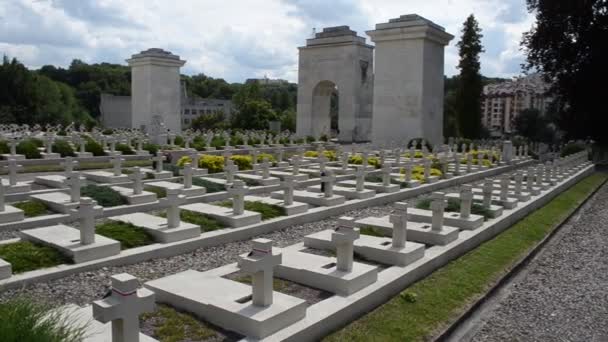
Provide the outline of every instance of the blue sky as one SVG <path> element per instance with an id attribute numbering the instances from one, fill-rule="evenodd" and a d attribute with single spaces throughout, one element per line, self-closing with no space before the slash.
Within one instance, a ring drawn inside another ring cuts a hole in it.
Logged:
<path id="1" fill-rule="evenodd" d="M 150 47 L 159 47 L 169 50 L 188 61 L 181 72 L 188 74 L 204 73 L 210 76 L 236 82 L 252 77 L 284 78 L 294 82 L 297 78 L 297 47 L 303 45 L 313 30 L 329 26 L 348 25 L 362 36 L 376 24 L 404 14 L 418 13 L 442 26 L 456 37 L 446 49 L 445 72 L 449 76 L 457 73 L 456 65 L 458 59 L 456 46 L 463 22 L 470 13 L 475 14 L 483 30 L 485 51 L 481 58 L 483 74 L 487 76 L 509 77 L 521 74 L 520 65 L 524 61 L 519 46 L 522 33 L 528 30 L 533 23 L 533 17 L 526 12 L 525 0 L 220 0 L 0 0 L 0 53 L 15 57 L 30 67 L 37 68 L 45 64 L 68 66 L 72 59 L 77 58 L 89 63 L 106 62 L 127 64 L 123 61 L 133 54 Z"/>

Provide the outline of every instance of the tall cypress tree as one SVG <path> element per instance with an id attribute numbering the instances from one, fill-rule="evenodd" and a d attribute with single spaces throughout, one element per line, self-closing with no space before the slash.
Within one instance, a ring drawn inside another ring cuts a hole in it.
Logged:
<path id="1" fill-rule="evenodd" d="M 481 41 L 482 36 L 481 30 L 475 17 L 471 14 L 465 21 L 463 27 L 461 40 L 458 42 L 460 61 L 457 68 L 460 69 L 459 84 L 456 92 L 455 109 L 457 118 L 457 125 L 461 136 L 468 138 L 478 138 L 482 135 L 481 110 L 481 98 L 483 89 L 482 78 L 480 72 L 480 66 L 479 55 L 484 51 Z"/>

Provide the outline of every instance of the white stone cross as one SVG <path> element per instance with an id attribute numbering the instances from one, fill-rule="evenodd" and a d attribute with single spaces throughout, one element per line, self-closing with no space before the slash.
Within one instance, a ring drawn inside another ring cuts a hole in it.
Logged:
<path id="1" fill-rule="evenodd" d="M 156 172 L 159 173 L 163 171 L 163 163 L 166 159 L 166 157 L 162 155 L 163 154 L 159 151 L 155 154 L 157 155 L 153 158 L 152 159 L 156 164 Z"/>
<path id="2" fill-rule="evenodd" d="M 80 173 L 78 172 L 73 172 L 68 175 L 67 176 L 67 181 L 69 185 L 70 189 L 70 202 L 74 203 L 80 201 L 80 196 L 81 184 Z"/>
<path id="3" fill-rule="evenodd" d="M 467 173 L 471 173 L 472 169 L 473 155 L 470 153 L 468 153 L 467 156 L 467 167 L 466 171 Z"/>
<path id="4" fill-rule="evenodd" d="M 97 206 L 96 202 L 90 198 L 86 197 L 80 198 L 79 208 L 71 210 L 71 217 L 79 219 L 80 238 L 80 242 L 83 246 L 95 243 L 95 218 L 103 214 L 103 209 L 101 206 Z"/>
<path id="5" fill-rule="evenodd" d="M 364 191 L 364 187 L 365 181 L 366 172 L 365 168 L 361 165 L 357 165 L 356 168 L 356 191 L 359 192 Z"/>
<path id="6" fill-rule="evenodd" d="M 19 138 L 16 137 L 9 140 L 10 148 L 10 155 L 15 155 L 16 153 L 16 148 L 19 142 Z"/>
<path id="7" fill-rule="evenodd" d="M 423 159 L 424 173 L 424 179 L 427 180 L 430 178 L 431 172 L 431 161 L 429 158 L 425 158 Z"/>
<path id="8" fill-rule="evenodd" d="M 361 153 L 362 160 L 362 164 L 360 164 L 366 168 L 368 165 L 368 154 L 367 150 L 364 149 Z"/>
<path id="9" fill-rule="evenodd" d="M 542 185 L 543 167 L 543 165 L 541 164 L 537 166 L 536 171 L 536 182 L 537 186 L 541 187 Z"/>
<path id="10" fill-rule="evenodd" d="M 252 158 L 252 165 L 256 165 L 257 163 L 259 151 L 255 149 L 254 148 L 251 152 Z"/>
<path id="11" fill-rule="evenodd" d="M 54 140 L 54 136 L 50 134 L 46 134 L 48 135 L 45 135 L 44 142 L 47 154 L 51 154 L 52 152 L 52 147 Z"/>
<path id="12" fill-rule="evenodd" d="M 191 163 L 194 168 L 199 168 L 200 164 L 199 159 L 200 161 L 200 156 L 198 152 L 194 152 L 190 154 Z"/>
<path id="13" fill-rule="evenodd" d="M 412 172 L 413 166 L 411 162 L 407 162 L 404 166 L 405 174 L 405 180 L 406 182 L 410 182 L 412 178 Z"/>
<path id="14" fill-rule="evenodd" d="M 324 172 L 326 169 L 326 164 L 328 160 L 324 153 L 322 152 L 320 153 L 317 159 L 319 163 L 319 168 L 321 172 Z"/>
<path id="15" fill-rule="evenodd" d="M 154 311 L 155 305 L 155 296 L 153 292 L 144 288 L 138 289 L 139 283 L 136 277 L 126 273 L 111 276 L 112 287 L 112 291 L 109 297 L 93 302 L 92 306 L 93 310 L 93 317 L 97 320 L 103 323 L 111 322 L 112 330 L 112 342 L 139 342 L 140 338 L 139 317 L 141 313 Z"/>
<path id="16" fill-rule="evenodd" d="M 444 215 L 444 211 L 446 207 L 445 194 L 441 192 L 434 192 L 431 196 L 431 202 L 430 207 L 432 211 L 432 219 L 431 230 L 436 231 L 440 231 L 443 229 Z"/>
<path id="17" fill-rule="evenodd" d="M 291 158 L 292 170 L 292 174 L 295 176 L 299 175 L 300 157 L 299 155 L 295 155 Z"/>
<path id="18" fill-rule="evenodd" d="M 348 168 L 349 155 L 348 152 L 342 152 L 341 155 L 342 170 L 347 170 Z"/>
<path id="19" fill-rule="evenodd" d="M 70 177 L 70 175 L 73 171 L 75 169 L 73 168 L 78 166 L 78 161 L 73 160 L 73 158 L 69 156 L 65 156 L 65 161 L 60 165 L 64 167 L 65 176 L 68 177 Z"/>
<path id="20" fill-rule="evenodd" d="M 488 179 L 486 179 L 484 183 L 482 188 L 483 196 L 483 207 L 485 208 L 489 208 L 491 207 L 493 191 L 493 184 L 492 180 Z"/>
<path id="21" fill-rule="evenodd" d="M 17 164 L 17 161 L 14 159 L 9 159 L 7 162 L 7 166 L 9 178 L 9 185 L 13 186 L 17 184 L 17 174 L 18 170 L 22 169 L 21 165 Z"/>
<path id="22" fill-rule="evenodd" d="M 0 184 L 0 212 L 4 212 L 5 210 L 5 188 L 3 183 L 1 181 Z"/>
<path id="23" fill-rule="evenodd" d="M 183 187 L 184 189 L 188 189 L 192 188 L 193 171 L 192 164 L 188 163 L 185 163 L 183 169 Z"/>
<path id="24" fill-rule="evenodd" d="M 470 217 L 473 198 L 472 185 L 462 185 L 460 192 L 460 218 L 468 218 Z"/>
<path id="25" fill-rule="evenodd" d="M 415 157 L 415 150 L 414 146 L 413 146 L 409 148 L 409 151 L 410 161 L 414 161 Z"/>
<path id="26" fill-rule="evenodd" d="M 344 272 L 349 272 L 353 269 L 354 255 L 354 241 L 360 238 L 360 230 L 354 228 L 355 224 L 355 218 L 344 216 L 338 219 L 338 228 L 336 228 L 332 234 L 331 239 L 336 248 L 337 270 Z"/>
<path id="27" fill-rule="evenodd" d="M 113 166 L 113 175 L 116 176 L 120 176 L 122 173 L 122 168 L 121 170 L 122 162 L 125 160 L 121 157 L 119 156 L 115 156 L 111 158 L 111 161 L 110 161 Z"/>
<path id="28" fill-rule="evenodd" d="M 239 256 L 238 265 L 243 271 L 251 274 L 252 280 L 252 303 L 254 306 L 265 307 L 273 304 L 273 271 L 275 266 L 281 264 L 282 260 L 282 254 L 273 252 L 272 245 L 272 241 L 267 239 L 256 239 L 252 241 L 252 251 L 245 255 Z"/>
<path id="29" fill-rule="evenodd" d="M 333 184 L 335 180 L 336 179 L 331 170 L 327 170 L 329 171 L 326 171 L 324 176 L 321 177 L 322 186 L 324 194 L 324 197 L 328 198 L 333 197 Z"/>
<path id="30" fill-rule="evenodd" d="M 389 221 L 393 224 L 392 241 L 392 247 L 397 248 L 401 248 L 405 247 L 406 241 L 407 219 L 407 214 L 408 204 L 404 202 L 396 202 L 395 205 L 396 209 L 394 213 L 390 215 Z"/>
<path id="31" fill-rule="evenodd" d="M 500 186 L 501 184 L 500 193 L 500 198 L 502 201 L 506 201 L 508 199 L 508 195 L 510 180 L 508 176 L 504 175 L 500 178 Z"/>
<path id="32" fill-rule="evenodd" d="M 452 156 L 453 156 L 454 170 L 454 174 L 456 175 L 460 175 L 460 155 L 456 152 L 454 152 Z"/>
<path id="33" fill-rule="evenodd" d="M 392 167 L 391 163 L 386 162 L 382 164 L 382 174 L 383 186 L 389 186 L 391 182 L 391 177 Z"/>
<path id="34" fill-rule="evenodd" d="M 143 139 L 144 138 L 140 137 L 138 138 L 137 139 L 137 151 L 139 152 L 143 151 Z"/>
<path id="35" fill-rule="evenodd" d="M 239 180 L 235 180 L 232 185 L 232 186 L 227 189 L 227 192 L 232 196 L 233 208 L 233 215 L 242 215 L 244 212 L 244 199 L 246 194 L 248 190 L 244 185 L 243 181 Z"/>
<path id="36" fill-rule="evenodd" d="M 281 163 L 283 161 L 284 155 L 284 150 L 283 148 L 279 148 L 277 151 L 277 162 Z"/>
<path id="37" fill-rule="evenodd" d="M 132 168 L 132 173 L 130 177 L 133 181 L 133 194 L 136 195 L 140 195 L 143 191 L 143 186 L 142 182 L 143 178 L 143 174 L 141 171 L 140 167 L 136 167 L 138 166 Z"/>
<path id="38" fill-rule="evenodd" d="M 224 159 L 224 164 L 226 164 L 228 160 L 232 157 L 232 153 L 228 150 L 225 150 L 222 154 L 222 155 Z"/>
<path id="39" fill-rule="evenodd" d="M 181 222 L 180 217 L 180 209 L 179 205 L 184 204 L 186 200 L 186 196 L 181 194 L 181 189 L 167 189 L 166 197 L 159 201 L 161 205 L 167 207 L 167 228 L 170 229 L 179 227 Z"/>
<path id="40" fill-rule="evenodd" d="M 526 171 L 526 188 L 528 192 L 532 193 L 533 191 L 533 180 L 534 176 L 533 171 L 533 167 L 528 167 Z"/>
<path id="41" fill-rule="evenodd" d="M 264 157 L 262 163 L 261 162 L 262 175 L 262 179 L 266 179 L 270 177 L 270 165 L 269 161 L 267 157 Z"/>
<path id="42" fill-rule="evenodd" d="M 400 165 L 401 161 L 401 156 L 402 150 L 400 148 L 396 148 L 393 152 L 395 157 L 395 165 L 398 166 Z"/>
<path id="43" fill-rule="evenodd" d="M 233 160 L 229 159 L 226 164 L 225 168 L 224 169 L 226 173 L 226 182 L 229 183 L 233 183 L 235 174 L 238 170 L 238 166 L 235 164 Z"/>
<path id="44" fill-rule="evenodd" d="M 282 183 L 284 191 L 283 201 L 285 206 L 288 206 L 293 204 L 293 195 L 295 184 L 294 179 L 291 175 L 287 175 L 283 177 L 283 181 Z"/>
<path id="45" fill-rule="evenodd" d="M 521 195 L 522 191 L 522 187 L 523 177 L 522 173 L 518 172 L 517 172 L 514 177 L 515 181 L 515 194 L 517 195 Z"/>

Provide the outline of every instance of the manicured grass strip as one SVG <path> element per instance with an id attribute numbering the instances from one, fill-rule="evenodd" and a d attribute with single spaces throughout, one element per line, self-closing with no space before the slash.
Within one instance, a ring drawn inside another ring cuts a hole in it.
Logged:
<path id="1" fill-rule="evenodd" d="M 580 205 L 583 200 L 606 179 L 607 175 L 597 173 L 586 178 L 556 197 L 548 203 L 493 239 L 482 244 L 478 248 L 451 262 L 424 279 L 414 284 L 397 296 L 365 316 L 326 338 L 325 341 L 420 341 L 425 340 L 440 328 L 445 326 L 466 309 L 467 305 L 478 298 L 522 257 Z"/>
<path id="2" fill-rule="evenodd" d="M 206 193 L 214 193 L 219 192 L 226 191 L 225 186 L 222 184 L 217 183 L 200 178 L 196 177 L 192 179 L 192 184 L 197 186 L 201 186 L 206 188 Z"/>
<path id="3" fill-rule="evenodd" d="M 286 216 L 285 209 L 281 207 L 276 205 L 272 205 L 260 202 L 252 201 L 245 201 L 245 210 L 257 212 L 262 215 L 262 220 L 266 220 L 282 216 Z M 228 200 L 217 203 L 217 205 L 230 208 L 232 207 L 232 201 Z"/>
<path id="4" fill-rule="evenodd" d="M 96 226 L 96 233 L 103 236 L 119 241 L 121 245 L 122 250 L 153 244 L 154 240 L 152 236 L 146 232 L 143 228 L 134 226 L 134 225 L 122 222 L 110 221 L 109 222 L 103 223 Z"/>
<path id="5" fill-rule="evenodd" d="M 142 314 L 140 319 L 153 326 L 153 337 L 161 341 L 201 341 L 217 336 L 216 332 L 200 321 L 188 314 L 180 312 L 166 305 L 160 304 L 155 312 Z"/>
<path id="6" fill-rule="evenodd" d="M 126 199 L 118 192 L 111 188 L 107 186 L 101 186 L 90 184 L 81 188 L 81 196 L 85 197 L 89 197 L 96 201 L 98 205 L 105 207 L 111 207 L 123 205 L 127 204 Z"/>
<path id="7" fill-rule="evenodd" d="M 191 211 L 182 209 L 180 212 L 180 218 L 182 221 L 200 226 L 202 231 L 205 232 L 212 231 L 225 228 L 225 226 L 220 222 L 206 215 Z M 158 215 L 166 218 L 166 213 L 164 212 Z"/>
<path id="8" fill-rule="evenodd" d="M 56 266 L 61 264 L 65 264 L 70 262 L 69 258 L 58 251 L 50 247 L 38 245 L 27 241 L 22 241 L 8 244 L 0 245 L 0 258 L 8 262 L 12 265 L 12 272 L 16 274 L 34 270 Z"/>
<path id="9" fill-rule="evenodd" d="M 23 210 L 25 217 L 35 217 L 45 215 L 48 213 L 48 209 L 44 203 L 40 201 L 36 200 L 30 200 L 11 204 L 16 208 Z"/>

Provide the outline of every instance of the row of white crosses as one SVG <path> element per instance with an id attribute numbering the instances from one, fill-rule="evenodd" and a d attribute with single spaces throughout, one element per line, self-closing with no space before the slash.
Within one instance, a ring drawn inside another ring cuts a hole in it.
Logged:
<path id="1" fill-rule="evenodd" d="M 9 178 L 9 186 L 13 186 L 17 184 L 17 172 L 23 168 L 22 165 L 18 164 L 16 159 L 9 159 L 5 168 L 7 171 Z"/>

